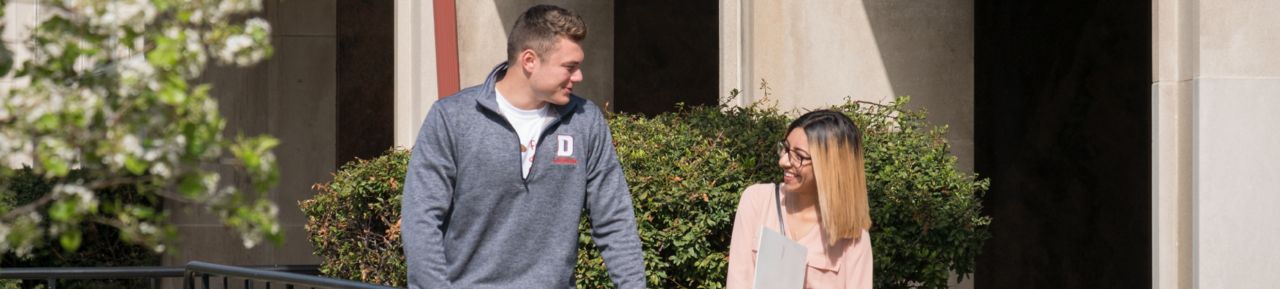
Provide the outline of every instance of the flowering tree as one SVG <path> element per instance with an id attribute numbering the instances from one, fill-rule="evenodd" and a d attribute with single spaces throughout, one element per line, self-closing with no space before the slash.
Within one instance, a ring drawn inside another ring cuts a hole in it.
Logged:
<path id="1" fill-rule="evenodd" d="M 124 239 L 161 251 L 176 238 L 166 210 L 100 199 L 95 192 L 106 188 L 129 186 L 146 196 L 206 209 L 241 234 L 247 248 L 264 240 L 281 241 L 275 206 L 266 196 L 279 177 L 272 149 L 278 141 L 270 136 L 223 138 L 225 123 L 207 84 L 192 83 L 212 60 L 221 65 L 251 66 L 271 55 L 269 23 L 252 15 L 262 8 L 261 0 L 44 0 L 39 3 L 50 15 L 20 42 L 0 46 L 0 76 L 12 77 L 14 86 L 0 91 L 0 196 L 13 195 L 3 180 L 16 174 L 13 164 L 23 164 L 53 187 L 51 192 L 27 204 L 0 205 L 0 253 L 26 254 L 45 238 L 58 239 L 63 247 L 74 250 L 81 243 L 80 227 L 88 222 L 118 227 Z M 249 184 L 241 187 L 220 180 L 220 171 L 246 176 Z M 31 57 L 15 65 L 9 49 L 30 51 Z M 5 3 L 0 0 L 0 14 Z"/>

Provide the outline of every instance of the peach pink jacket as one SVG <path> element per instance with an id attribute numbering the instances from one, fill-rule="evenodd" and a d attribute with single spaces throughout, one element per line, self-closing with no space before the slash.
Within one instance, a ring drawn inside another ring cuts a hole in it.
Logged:
<path id="1" fill-rule="evenodd" d="M 859 239 L 841 239 L 831 247 L 825 246 L 827 237 L 819 224 L 801 236 L 787 236 L 808 248 L 808 254 L 804 288 L 872 288 L 872 278 L 873 266 L 871 242 L 868 232 L 864 230 Z M 736 214 L 730 248 L 726 288 L 731 289 L 751 288 L 753 284 L 760 226 L 777 231 L 779 227 L 775 203 L 773 184 L 757 184 L 746 189 L 742 195 Z M 782 204 L 786 204 L 786 193 L 781 196 Z"/>

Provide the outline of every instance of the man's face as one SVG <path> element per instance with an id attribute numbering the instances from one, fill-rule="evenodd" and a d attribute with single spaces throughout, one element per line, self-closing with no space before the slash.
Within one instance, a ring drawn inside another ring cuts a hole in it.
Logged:
<path id="1" fill-rule="evenodd" d="M 563 37 L 558 37 L 556 45 L 544 55 L 537 55 L 534 61 L 523 63 L 530 73 L 529 77 L 531 89 L 538 100 L 557 105 L 566 105 L 570 100 L 569 96 L 575 85 L 584 79 L 580 67 L 584 57 L 584 52 L 580 45 Z"/>

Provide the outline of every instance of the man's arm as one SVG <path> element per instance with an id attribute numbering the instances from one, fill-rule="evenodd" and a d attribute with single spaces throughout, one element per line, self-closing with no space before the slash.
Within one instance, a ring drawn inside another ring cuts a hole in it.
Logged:
<path id="1" fill-rule="evenodd" d="M 433 106 L 420 130 L 408 165 L 402 202 L 402 233 L 404 252 L 407 260 L 408 282 L 410 289 L 428 289 L 451 288 L 447 274 L 447 267 L 443 244 L 443 233 L 450 209 L 456 170 L 448 125 L 443 110 L 440 105 Z"/>
<path id="2" fill-rule="evenodd" d="M 595 127 L 592 132 L 598 134 L 591 138 L 587 163 L 587 185 L 586 200 L 594 239 L 605 261 L 611 277 L 617 288 L 645 288 L 645 270 L 641 243 L 639 239 L 629 190 L 622 168 L 618 161 L 607 124 L 601 115 L 593 120 Z"/>

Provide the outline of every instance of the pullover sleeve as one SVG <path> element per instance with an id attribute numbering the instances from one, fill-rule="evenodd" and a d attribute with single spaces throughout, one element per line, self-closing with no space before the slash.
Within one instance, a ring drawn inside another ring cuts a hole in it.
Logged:
<path id="1" fill-rule="evenodd" d="M 406 257 L 409 289 L 430 289 L 453 288 L 448 279 L 446 260 L 443 243 L 443 236 L 447 226 L 456 175 L 456 169 L 449 125 L 443 109 L 438 103 L 432 107 L 420 130 L 412 152 L 404 182 L 404 193 L 402 201 L 402 234 L 404 253 Z"/>
<path id="2" fill-rule="evenodd" d="M 617 158 L 608 127 L 603 117 L 597 114 L 592 120 L 595 134 L 588 146 L 590 153 L 587 163 L 586 203 L 592 228 L 592 236 L 599 249 L 608 269 L 610 276 L 617 288 L 646 288 L 645 265 L 629 190 L 622 168 Z"/>

